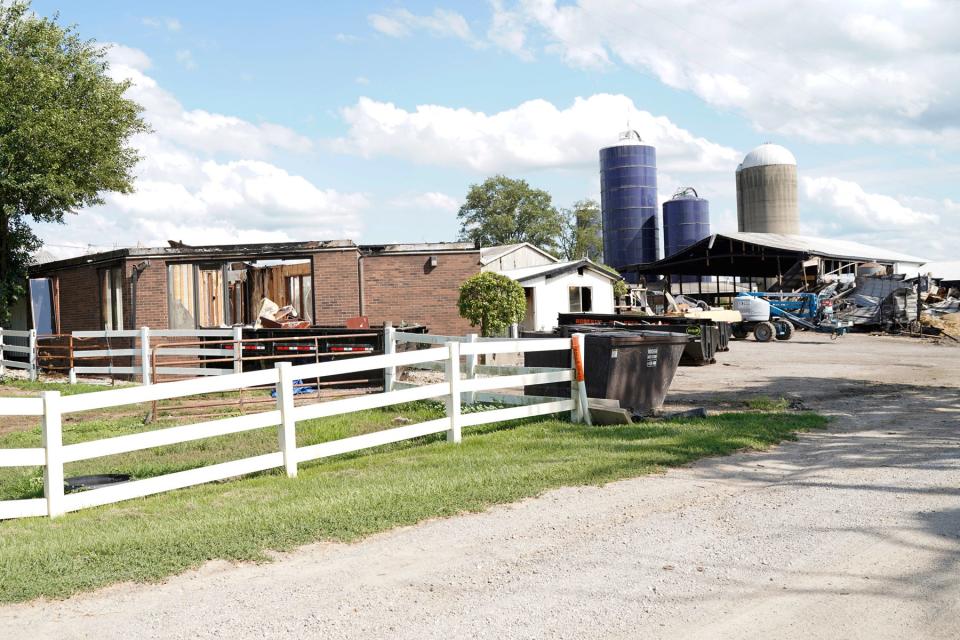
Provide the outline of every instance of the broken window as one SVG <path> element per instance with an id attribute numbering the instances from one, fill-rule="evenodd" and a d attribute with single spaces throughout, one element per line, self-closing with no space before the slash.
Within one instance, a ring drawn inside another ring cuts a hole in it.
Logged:
<path id="1" fill-rule="evenodd" d="M 263 299 L 269 299 L 279 307 L 290 305 L 295 308 L 298 318 L 312 322 L 314 317 L 314 301 L 312 281 L 312 263 L 310 259 L 272 259 L 252 261 L 247 265 L 247 288 L 252 312 L 258 310 Z M 255 321 L 256 317 L 248 320 Z"/>
<path id="2" fill-rule="evenodd" d="M 225 265 L 172 264 L 168 268 L 168 285 L 170 328 L 177 329 L 214 328 L 226 325 L 228 296 L 224 283 Z"/>
<path id="3" fill-rule="evenodd" d="M 196 301 L 194 277 L 194 264 L 175 264 L 168 267 L 169 317 L 169 325 L 171 329 L 196 329 Z"/>
<path id="4" fill-rule="evenodd" d="M 309 275 L 297 275 L 287 277 L 288 303 L 296 309 L 299 317 L 312 323 L 313 321 L 311 310 L 312 310 L 312 277 Z"/>
<path id="5" fill-rule="evenodd" d="M 592 311 L 592 289 L 589 287 L 581 287 L 571 286 L 569 289 L 569 308 L 570 312 L 588 312 Z"/>
<path id="6" fill-rule="evenodd" d="M 225 325 L 225 311 L 223 266 L 215 267 L 202 267 L 198 269 L 198 279 L 199 283 L 197 296 L 199 304 L 199 326 L 203 328 L 220 327 Z"/>
<path id="7" fill-rule="evenodd" d="M 123 271 L 121 267 L 114 267 L 100 271 L 101 288 L 101 313 L 104 330 L 123 330 L 123 306 L 122 302 L 123 282 Z"/>
<path id="8" fill-rule="evenodd" d="M 29 285 L 32 321 L 34 329 L 41 335 L 50 335 L 56 333 L 57 321 L 56 312 L 57 308 L 56 289 L 52 278 L 34 278 L 29 280 Z"/>

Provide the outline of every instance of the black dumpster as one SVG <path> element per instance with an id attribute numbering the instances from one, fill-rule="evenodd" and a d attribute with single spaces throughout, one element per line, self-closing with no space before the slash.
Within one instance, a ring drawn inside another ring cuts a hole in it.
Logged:
<path id="1" fill-rule="evenodd" d="M 603 330 L 597 327 L 583 327 L 585 335 L 585 379 L 589 398 L 618 399 L 620 406 L 639 415 L 650 414 L 662 405 L 684 350 L 691 338 L 682 333 L 647 332 L 642 330 L 622 331 Z M 569 366 L 569 352 L 533 352 L 525 354 L 525 366 L 564 367 Z M 560 383 L 525 387 L 525 395 L 567 397 L 570 393 L 570 384 Z M 526 333 L 523 337 L 542 337 Z"/>

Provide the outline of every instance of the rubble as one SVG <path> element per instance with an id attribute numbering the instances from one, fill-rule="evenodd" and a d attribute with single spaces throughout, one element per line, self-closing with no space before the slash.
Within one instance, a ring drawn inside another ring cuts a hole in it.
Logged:
<path id="1" fill-rule="evenodd" d="M 258 306 L 258 310 L 257 320 L 254 327 L 255 329 L 266 328 L 275 328 L 298 329 L 309 328 L 312 324 L 307 320 L 299 319 L 296 310 L 293 306 L 289 305 L 281 307 L 268 298 L 262 298 Z"/>

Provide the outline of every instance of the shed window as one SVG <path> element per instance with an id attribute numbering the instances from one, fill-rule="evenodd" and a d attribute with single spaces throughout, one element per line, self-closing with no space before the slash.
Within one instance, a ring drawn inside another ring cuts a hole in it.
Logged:
<path id="1" fill-rule="evenodd" d="M 588 312 L 592 311 L 592 289 L 589 287 L 581 287 L 571 286 L 569 289 L 569 308 L 570 312 Z"/>
<path id="2" fill-rule="evenodd" d="M 105 330 L 123 330 L 123 305 L 122 301 L 123 285 L 123 269 L 118 267 L 101 270 L 100 274 L 101 286 L 101 308 L 102 322 Z"/>

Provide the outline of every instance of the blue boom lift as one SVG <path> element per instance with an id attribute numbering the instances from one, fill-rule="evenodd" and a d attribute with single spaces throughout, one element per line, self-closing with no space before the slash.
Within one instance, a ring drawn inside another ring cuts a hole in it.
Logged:
<path id="1" fill-rule="evenodd" d="M 756 340 L 762 342 L 768 342 L 774 339 L 781 340 L 790 340 L 796 326 L 817 332 L 830 333 L 832 337 L 843 336 L 853 323 L 836 321 L 832 313 L 832 305 L 823 303 L 816 293 L 748 292 L 742 292 L 733 300 L 733 308 L 741 313 L 743 320 L 733 328 L 733 336 L 743 339 L 752 331 Z"/>

